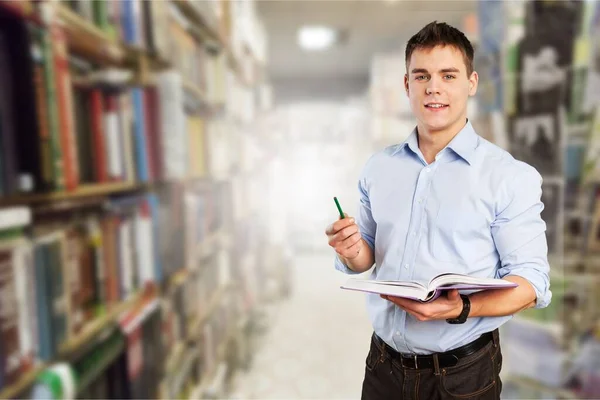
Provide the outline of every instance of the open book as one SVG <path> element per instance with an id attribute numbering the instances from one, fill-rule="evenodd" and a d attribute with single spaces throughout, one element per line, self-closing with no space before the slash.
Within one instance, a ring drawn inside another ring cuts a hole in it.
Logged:
<path id="1" fill-rule="evenodd" d="M 429 283 L 425 285 L 412 281 L 396 281 L 368 280 L 356 278 L 349 278 L 346 283 L 341 286 L 342 289 L 353 290 L 407 298 L 424 302 L 429 302 L 435 300 L 445 291 L 453 289 L 466 290 L 475 290 L 496 289 L 515 288 L 517 284 L 502 279 L 486 278 L 479 278 L 466 275 L 451 273 L 444 273 L 432 278 Z"/>

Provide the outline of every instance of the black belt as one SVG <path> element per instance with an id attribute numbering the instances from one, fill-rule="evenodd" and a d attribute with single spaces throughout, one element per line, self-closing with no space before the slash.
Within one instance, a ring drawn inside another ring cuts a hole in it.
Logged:
<path id="1" fill-rule="evenodd" d="M 441 353 L 436 353 L 438 360 L 439 368 L 445 368 L 455 366 L 459 360 L 475 353 L 485 347 L 489 342 L 494 340 L 494 335 L 492 331 L 484 334 L 477 339 L 461 347 Z M 411 369 L 434 369 L 434 355 L 403 355 L 392 348 L 375 334 L 373 335 L 380 347 L 384 347 L 387 354 L 393 359 L 400 363 L 403 367 Z"/>

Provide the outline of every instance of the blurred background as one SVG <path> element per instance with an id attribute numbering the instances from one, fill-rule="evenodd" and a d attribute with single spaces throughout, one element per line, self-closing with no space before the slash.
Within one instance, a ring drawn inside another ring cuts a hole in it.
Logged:
<path id="1" fill-rule="evenodd" d="M 469 101 L 469 117 L 479 134 L 536 167 L 544 177 L 543 197 L 551 266 L 552 305 L 542 310 L 526 310 L 502 327 L 504 399 L 557 399 L 600 398 L 600 332 L 599 315 L 600 197 L 600 1 L 408 1 L 114 0 L 27 1 L 0 0 L 0 398 L 188 398 L 285 399 L 359 398 L 371 332 L 363 295 L 338 289 L 346 277 L 333 269 L 334 255 L 323 232 L 337 217 L 334 195 L 349 215 L 356 213 L 358 173 L 371 153 L 404 140 L 415 126 L 403 88 L 405 42 L 431 20 L 445 21 L 464 31 L 476 48 L 475 68 L 481 77 L 478 95 Z"/>

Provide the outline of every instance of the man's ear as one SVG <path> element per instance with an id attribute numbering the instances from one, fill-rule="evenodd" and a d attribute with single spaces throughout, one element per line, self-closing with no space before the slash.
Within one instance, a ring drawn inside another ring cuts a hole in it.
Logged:
<path id="1" fill-rule="evenodd" d="M 476 71 L 473 71 L 469 79 L 469 96 L 473 96 L 476 94 L 478 86 L 478 75 Z"/>
<path id="2" fill-rule="evenodd" d="M 408 74 L 405 74 L 404 77 L 404 85 L 407 96 L 409 93 L 408 76 Z"/>

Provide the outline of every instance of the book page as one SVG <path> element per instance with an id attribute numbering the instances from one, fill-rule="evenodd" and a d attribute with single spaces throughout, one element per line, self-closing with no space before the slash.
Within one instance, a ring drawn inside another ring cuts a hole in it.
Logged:
<path id="1" fill-rule="evenodd" d="M 345 284 L 341 286 L 343 289 L 354 290 L 371 293 L 382 294 L 419 300 L 423 300 L 427 297 L 428 293 L 426 289 L 422 287 L 401 286 L 396 284 L 382 283 L 381 281 L 367 280 L 354 278 L 350 278 Z"/>
<path id="2" fill-rule="evenodd" d="M 450 287 L 458 289 L 483 289 L 488 288 L 511 287 L 517 286 L 515 284 L 506 280 L 491 278 L 482 278 L 459 274 L 454 274 L 450 273 L 448 274 L 443 274 L 438 276 L 431 281 L 429 286 L 431 290 L 442 287 Z"/>
<path id="3" fill-rule="evenodd" d="M 400 281 L 378 280 L 369 280 L 369 282 L 373 282 L 374 284 L 391 285 L 396 286 L 407 287 L 416 288 L 420 290 L 425 290 L 428 288 L 427 287 L 417 282 L 411 281 Z"/>

